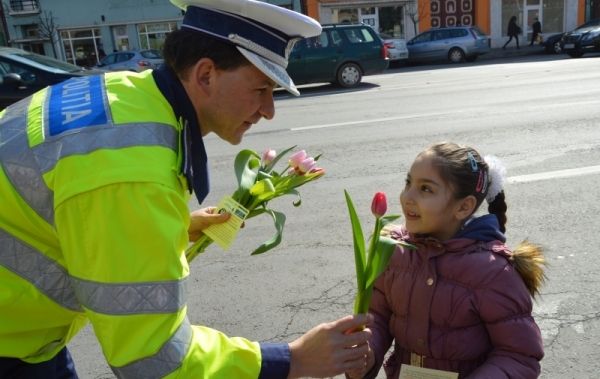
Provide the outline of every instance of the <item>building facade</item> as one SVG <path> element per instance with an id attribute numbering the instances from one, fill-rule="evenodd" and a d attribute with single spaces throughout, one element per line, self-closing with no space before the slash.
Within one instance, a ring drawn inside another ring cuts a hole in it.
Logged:
<path id="1" fill-rule="evenodd" d="M 175 7 L 167 0 L 114 0 L 92 1 L 66 0 L 9 0 L 5 11 L 9 45 L 60 59 L 78 65 L 88 67 L 95 65 L 106 54 L 114 51 L 121 50 L 161 49 L 168 32 L 177 28 L 183 17 L 183 12 Z"/>
<path id="2" fill-rule="evenodd" d="M 0 13 L 3 22 L 0 43 L 51 56 L 82 66 L 94 66 L 105 54 L 118 50 L 160 49 L 168 33 L 179 26 L 184 13 L 172 5 L 169 0 L 5 0 Z M 456 25 L 476 25 L 492 38 L 492 47 L 501 46 L 506 38 L 508 19 L 514 14 L 525 33 L 530 33 L 534 18 L 540 18 L 544 35 L 568 31 L 585 22 L 600 17 L 600 0 L 267 0 L 271 3 L 306 14 L 323 23 L 360 22 L 371 25 L 375 30 L 393 37 L 408 39 L 429 28 Z"/>
<path id="3" fill-rule="evenodd" d="M 542 25 L 543 33 L 547 35 L 571 30 L 583 23 L 592 19 L 600 18 L 600 0 L 394 0 L 305 0 L 306 13 L 323 23 L 336 22 L 363 22 L 369 24 L 379 31 L 401 38 L 409 39 L 418 33 L 433 27 L 439 27 L 459 25 L 475 25 L 491 37 L 493 47 L 501 46 L 506 39 L 508 21 L 514 14 L 524 32 L 523 38 L 529 38 L 534 19 L 538 17 Z"/>

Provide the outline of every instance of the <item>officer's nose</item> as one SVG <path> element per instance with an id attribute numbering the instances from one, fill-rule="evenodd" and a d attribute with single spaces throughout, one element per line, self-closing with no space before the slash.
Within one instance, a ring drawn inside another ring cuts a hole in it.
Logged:
<path id="1" fill-rule="evenodd" d="M 270 120 L 274 117 L 275 113 L 274 99 L 273 96 L 272 92 L 270 93 L 265 95 L 260 107 L 259 111 L 262 117 L 268 120 Z"/>

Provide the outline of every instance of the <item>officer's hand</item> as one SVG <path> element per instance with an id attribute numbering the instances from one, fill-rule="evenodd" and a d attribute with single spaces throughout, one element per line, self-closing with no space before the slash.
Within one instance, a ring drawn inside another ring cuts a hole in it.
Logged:
<path id="1" fill-rule="evenodd" d="M 215 224 L 223 223 L 229 219 L 230 215 L 229 213 L 218 213 L 216 207 L 208 207 L 206 208 L 199 209 L 190 213 L 190 224 L 188 230 L 189 241 L 194 242 L 203 234 L 202 231 L 209 226 Z"/>
<path id="2" fill-rule="evenodd" d="M 315 327 L 296 340 L 289 344 L 291 355 L 290 369 L 288 378 L 311 377 L 332 377 L 346 372 L 361 371 L 365 369 L 367 356 L 369 349 L 367 341 L 371 335 L 370 329 L 356 330 L 372 321 L 372 316 L 362 315 L 347 316 L 333 322 L 321 324 Z"/>

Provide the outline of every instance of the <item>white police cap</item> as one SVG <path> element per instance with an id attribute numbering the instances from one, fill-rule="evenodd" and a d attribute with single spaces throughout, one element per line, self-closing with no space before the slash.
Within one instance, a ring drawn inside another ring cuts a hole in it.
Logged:
<path id="1" fill-rule="evenodd" d="M 186 11 L 183 21 L 182 27 L 202 32 L 235 44 L 238 50 L 253 64 L 266 75 L 294 95 L 298 96 L 299 92 L 286 71 L 289 54 L 295 42 L 300 39 L 320 35 L 322 26 L 315 20 L 305 15 L 284 8 L 260 1 L 250 0 L 170 0 L 173 4 Z"/>

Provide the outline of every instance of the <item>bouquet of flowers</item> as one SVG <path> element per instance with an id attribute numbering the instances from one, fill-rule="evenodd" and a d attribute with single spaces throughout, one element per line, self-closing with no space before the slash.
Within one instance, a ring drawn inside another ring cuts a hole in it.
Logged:
<path id="1" fill-rule="evenodd" d="M 321 156 L 311 157 L 303 150 L 298 151 L 290 155 L 287 162 L 287 166 L 281 171 L 275 171 L 275 165 L 296 146 L 294 146 L 277 154 L 275 150 L 268 149 L 263 152 L 262 156 L 252 150 L 242 150 L 237 154 L 234 164 L 234 168 L 238 183 L 238 187 L 231 197 L 236 202 L 243 207 L 246 214 L 245 220 L 266 213 L 272 217 L 276 231 L 273 237 L 266 241 L 253 251 L 252 255 L 261 254 L 277 246 L 281 241 L 285 220 L 285 214 L 271 209 L 268 204 L 270 200 L 283 195 L 297 195 L 297 200 L 293 202 L 293 206 L 301 206 L 301 199 L 297 188 L 324 175 L 325 171 L 317 166 L 317 161 Z M 186 258 L 189 263 L 198 255 L 204 252 L 213 241 L 208 235 L 203 234 L 195 243 L 186 250 Z"/>
<path id="2" fill-rule="evenodd" d="M 386 195 L 382 192 L 377 192 L 372 201 L 371 209 L 372 213 L 375 218 L 375 224 L 373 234 L 370 239 L 368 250 L 366 247 L 362 228 L 350 196 L 347 191 L 344 191 L 351 222 L 353 234 L 353 239 L 357 284 L 357 293 L 354 305 L 354 314 L 360 314 L 367 313 L 369 308 L 374 282 L 385 269 L 397 245 L 402 245 L 411 248 L 414 246 L 402 241 L 398 241 L 388 237 L 382 236 L 381 232 L 384 226 L 400 217 L 399 215 L 392 215 L 384 216 L 387 211 L 387 202 Z"/>

